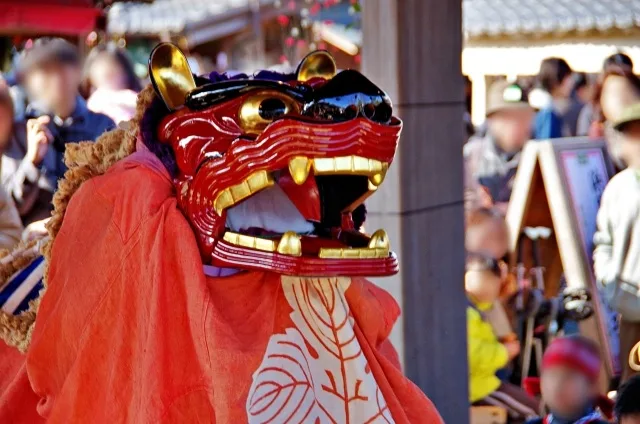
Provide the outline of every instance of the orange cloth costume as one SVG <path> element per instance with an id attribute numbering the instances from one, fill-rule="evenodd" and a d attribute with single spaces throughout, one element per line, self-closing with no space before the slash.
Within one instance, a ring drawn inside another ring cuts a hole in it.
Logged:
<path id="1" fill-rule="evenodd" d="M 327 276 L 297 275 L 268 268 L 264 263 L 294 266 L 319 263 L 316 259 L 307 261 L 307 252 L 318 248 L 315 243 L 339 244 L 313 236 L 288 236 L 288 246 L 264 256 L 269 244 L 267 238 L 245 251 L 259 259 L 221 278 L 203 264 L 203 251 L 213 255 L 213 261 L 246 261 L 246 256 L 234 257 L 235 242 L 255 239 L 247 235 L 216 239 L 215 249 L 202 241 L 196 214 L 185 213 L 190 188 L 178 185 L 162 160 L 145 146 L 139 134 L 135 145 L 131 133 L 121 129 L 94 145 L 81 146 L 67 155 L 71 170 L 56 200 L 46 292 L 41 299 L 24 364 L 18 353 L 0 351 L 7 360 L 5 376 L 0 381 L 0 421 L 13 424 L 56 423 L 438 423 L 443 422 L 429 399 L 401 373 L 396 352 L 387 338 L 399 314 L 399 307 L 387 293 L 359 276 L 351 258 L 343 264 L 355 272 L 346 277 L 327 271 Z M 383 237 L 371 237 L 370 247 L 349 250 L 363 256 L 386 255 L 369 263 L 385 268 L 396 263 Z M 97 173 L 84 164 L 101 155 L 107 157 L 108 143 L 112 142 L 123 159 Z M 344 263 L 340 259 L 321 262 L 329 271 Z M 197 176 L 185 181 L 197 186 Z"/>
<path id="2" fill-rule="evenodd" d="M 121 161 L 105 175 L 85 182 L 68 207 L 64 224 L 54 244 L 47 295 L 43 298 L 26 365 L 35 397 L 23 368 L 2 400 L 0 417 L 10 423 L 34 423 L 29 407 L 36 410 L 51 423 L 94 422 L 170 423 L 313 422 L 312 414 L 323 422 L 352 422 L 440 423 L 440 418 L 428 399 L 401 373 L 397 357 L 387 338 L 400 310 L 389 295 L 364 279 L 287 277 L 273 273 L 249 272 L 221 278 L 205 278 L 196 244 L 186 220 L 177 208 L 170 181 L 159 169 L 135 162 L 143 155 L 152 162 L 156 160 L 149 152 Z M 326 333 L 314 335 L 308 321 L 328 317 L 322 326 Z M 279 340 L 280 335 L 296 331 L 295 343 Z M 326 356 L 333 360 L 315 364 Z"/>

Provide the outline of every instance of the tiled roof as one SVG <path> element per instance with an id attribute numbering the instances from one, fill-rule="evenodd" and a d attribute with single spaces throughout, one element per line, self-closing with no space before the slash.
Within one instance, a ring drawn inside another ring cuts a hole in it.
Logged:
<path id="1" fill-rule="evenodd" d="M 109 32 L 121 34 L 158 34 L 163 32 L 180 33 L 188 24 L 200 22 L 210 18 L 227 14 L 239 13 L 250 10 L 253 4 L 257 4 L 257 0 L 156 0 L 152 3 L 116 3 L 108 10 L 108 23 L 107 28 Z M 261 5 L 273 4 L 275 0 L 258 0 Z"/>
<path id="2" fill-rule="evenodd" d="M 613 29 L 628 29 L 640 26 L 640 0 L 463 0 L 463 25 L 466 35 L 470 37 L 562 32 L 605 31 Z M 237 11 L 247 11 L 256 0 L 156 0 L 152 3 L 116 3 L 110 9 L 108 15 L 108 31 L 115 33 L 140 34 L 156 34 L 166 31 L 174 33 L 181 32 L 187 25 Z M 324 10 L 313 20 L 329 20 L 334 22 L 337 31 L 359 29 L 358 17 L 347 14 L 348 5 L 344 2 L 328 10 Z M 274 4 L 275 0 L 259 0 L 261 5 Z"/>
<path id="3" fill-rule="evenodd" d="M 542 34 L 556 32 L 564 32 L 605 31 L 613 29 L 620 29 L 624 30 L 640 26 L 640 1 L 634 0 L 463 0 L 463 13 L 464 29 L 468 37 L 526 34 Z"/>

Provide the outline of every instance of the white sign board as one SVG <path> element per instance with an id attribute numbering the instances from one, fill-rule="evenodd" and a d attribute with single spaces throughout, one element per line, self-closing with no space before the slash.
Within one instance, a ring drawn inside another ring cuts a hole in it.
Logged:
<path id="1" fill-rule="evenodd" d="M 564 280 L 568 288 L 587 289 L 592 294 L 595 316 L 579 323 L 581 333 L 599 343 L 603 350 L 604 371 L 601 387 L 604 391 L 620 371 L 619 344 L 617 315 L 603 302 L 597 287 L 592 266 L 593 241 L 601 195 L 613 172 L 613 167 L 607 154 L 605 141 L 584 138 L 537 141 L 528 142 L 521 156 L 507 215 L 511 236 L 511 247 L 514 252 L 518 249 L 518 237 L 526 226 L 551 227 L 553 231 L 551 238 L 543 243 L 542 258 L 548 291 L 547 296 L 557 296 Z M 525 258 L 525 266 L 531 267 L 533 263 Z"/>
<path id="2" fill-rule="evenodd" d="M 581 233 L 586 255 L 591 258 L 593 250 L 593 239 L 596 229 L 596 221 L 601 197 L 605 187 L 609 180 L 607 168 L 604 161 L 602 149 L 597 148 L 577 150 L 562 151 L 560 155 L 569 187 L 571 198 Z"/>
<path id="3" fill-rule="evenodd" d="M 601 147 L 592 149 L 568 150 L 560 151 L 560 158 L 568 185 L 574 211 L 587 257 L 591 259 L 594 247 L 593 240 L 597 225 L 596 220 L 602 194 L 609 180 L 608 171 Z M 610 346 L 615 368 L 619 370 L 619 337 L 618 314 L 605 303 L 600 300 L 605 317 Z"/>

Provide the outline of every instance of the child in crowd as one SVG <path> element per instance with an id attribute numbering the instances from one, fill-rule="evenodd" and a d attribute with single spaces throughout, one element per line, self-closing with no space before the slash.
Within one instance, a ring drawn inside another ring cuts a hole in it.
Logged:
<path id="1" fill-rule="evenodd" d="M 601 424 L 608 423 L 594 406 L 599 399 L 598 388 L 598 379 L 601 366 L 601 359 L 598 346 L 590 340 L 580 336 L 571 336 L 554 340 L 549 346 L 545 352 L 542 363 L 541 388 L 543 402 L 550 412 L 543 418 L 537 418 L 527 424 Z"/>
<path id="2" fill-rule="evenodd" d="M 594 269 L 597 281 L 608 302 L 620 315 L 620 362 L 624 364 L 621 377 L 622 383 L 637 373 L 627 363 L 631 351 L 640 338 L 640 270 L 638 263 L 640 259 L 640 222 L 637 217 L 640 206 L 640 102 L 623 110 L 613 126 L 620 134 L 619 146 L 621 157 L 629 167 L 611 179 L 602 196 L 597 221 L 597 231 L 594 238 Z"/>
<path id="3" fill-rule="evenodd" d="M 484 254 L 496 260 L 506 264 L 508 260 L 509 235 L 506 223 L 501 213 L 495 209 L 479 208 L 470 212 L 467 217 L 466 226 L 465 247 L 468 252 L 475 252 Z M 513 330 L 511 324 L 500 299 L 497 299 L 489 310 L 485 311 L 485 318 L 491 325 L 496 335 L 500 341 L 507 341 L 518 340 Z M 504 299 L 514 294 L 517 289 L 514 284 L 509 284 L 510 280 L 508 278 L 502 281 L 500 298 Z"/>
<path id="4" fill-rule="evenodd" d="M 622 386 L 618 392 L 618 394 L 615 406 L 614 411 L 618 424 L 640 424 L 640 376 L 635 376 Z"/>
<path id="5" fill-rule="evenodd" d="M 465 286 L 468 298 L 467 318 L 470 403 L 476 405 L 490 405 L 505 408 L 512 420 L 520 421 L 538 415 L 539 403 L 519 387 L 500 381 L 496 375 L 497 371 L 503 368 L 520 353 L 519 341 L 500 342 L 491 326 L 484 317 L 484 312 L 492 306 L 498 298 L 506 269 L 500 262 L 490 256 L 480 253 L 468 253 L 465 278 Z"/>
<path id="6" fill-rule="evenodd" d="M 508 230 L 503 216 L 498 210 L 487 208 L 478 208 L 469 212 L 467 217 L 465 239 L 465 247 L 467 251 L 476 252 L 482 251 L 497 259 L 504 259 L 508 252 Z"/>

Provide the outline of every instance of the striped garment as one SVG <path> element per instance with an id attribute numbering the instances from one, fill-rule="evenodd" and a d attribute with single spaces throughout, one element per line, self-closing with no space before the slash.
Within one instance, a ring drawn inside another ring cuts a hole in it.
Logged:
<path id="1" fill-rule="evenodd" d="M 573 421 L 573 424 L 587 424 L 592 423 L 599 422 L 604 419 L 601 414 L 597 411 L 593 411 L 576 421 Z M 555 419 L 551 413 L 544 418 L 543 424 L 553 424 L 560 421 Z M 566 422 L 565 420 L 561 422 Z"/>
<path id="2" fill-rule="evenodd" d="M 28 309 L 30 301 L 38 297 L 39 292 L 43 288 L 44 256 L 39 256 L 26 267 L 14 274 L 4 286 L 0 290 L 0 309 L 9 314 L 16 315 Z"/>

